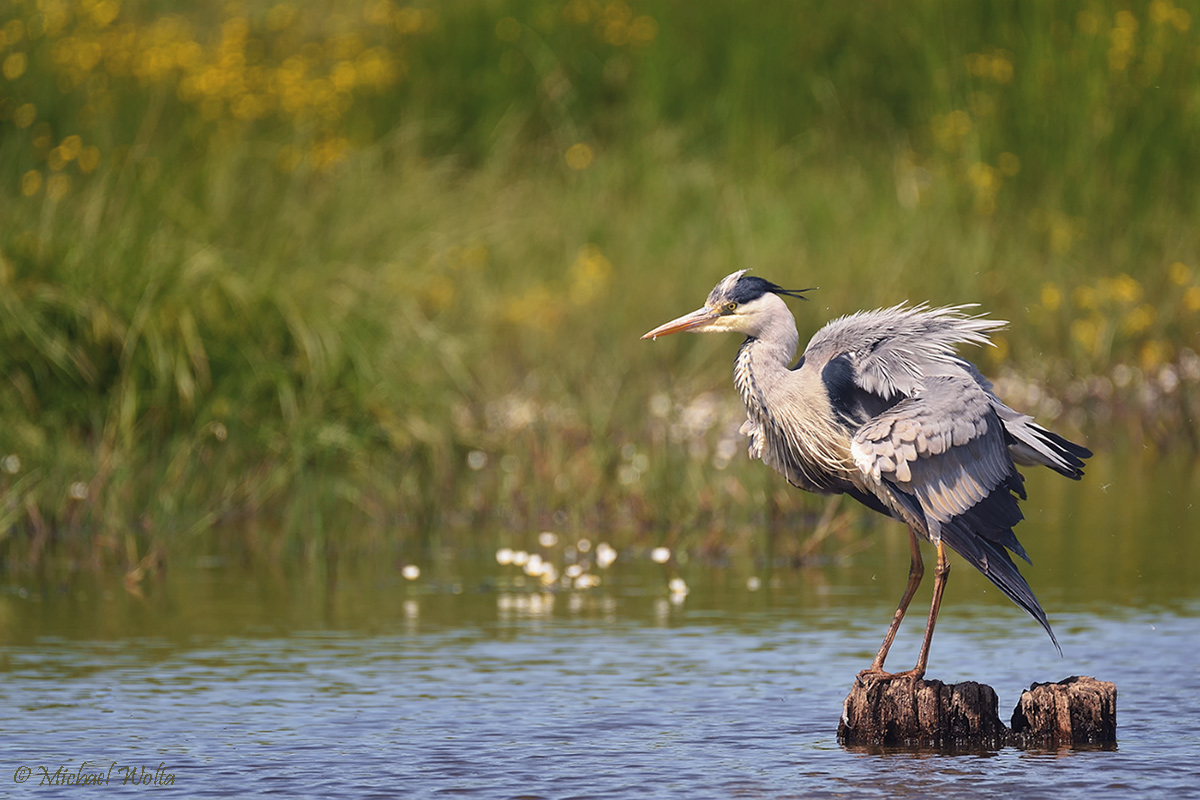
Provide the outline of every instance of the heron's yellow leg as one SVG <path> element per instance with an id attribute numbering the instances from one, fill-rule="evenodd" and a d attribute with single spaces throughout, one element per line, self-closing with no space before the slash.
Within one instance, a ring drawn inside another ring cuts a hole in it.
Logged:
<path id="1" fill-rule="evenodd" d="M 888 630 L 870 668 L 859 673 L 859 680 L 891 678 L 893 676 L 883 670 L 885 660 L 910 603 L 920 584 L 924 573 L 924 567 L 919 545 L 918 534 L 913 527 L 909 525 L 910 551 L 910 569 L 908 582 Z"/>
<path id="2" fill-rule="evenodd" d="M 950 570 L 950 566 L 944 544 L 939 540 L 937 547 L 937 563 L 934 575 L 933 597 L 928 620 L 916 667 L 912 672 L 915 677 L 920 678 L 925 674 L 930 646 L 943 594 Z"/>

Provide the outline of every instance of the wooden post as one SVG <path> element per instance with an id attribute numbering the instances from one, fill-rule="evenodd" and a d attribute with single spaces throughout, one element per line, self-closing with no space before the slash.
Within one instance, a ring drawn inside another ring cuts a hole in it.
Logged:
<path id="1" fill-rule="evenodd" d="M 1022 746 L 1049 747 L 1068 745 L 1107 745 L 1116 743 L 1116 688 L 1114 684 L 1089 677 L 1075 676 L 1056 683 L 1034 684 L 1022 694 L 1012 717 L 1012 738 Z"/>
<path id="2" fill-rule="evenodd" d="M 998 717 L 996 692 L 989 686 L 971 681 L 948 685 L 941 682 L 900 678 L 881 681 L 856 682 L 846 699 L 838 731 L 838 742 L 848 746 L 891 747 L 952 750 L 997 749 L 1007 745 L 1022 747 L 1045 747 L 1115 743 L 1115 685 L 1093 679 L 1076 677 L 1054 684 L 1036 684 L 1023 694 L 1013 717 L 1013 730 L 1009 730 Z"/>
<path id="3" fill-rule="evenodd" d="M 973 748 L 998 748 L 1003 746 L 1007 731 L 997 712 L 998 702 L 995 691 L 989 686 L 973 682 L 948 685 L 936 680 L 894 679 L 896 680 L 857 682 L 846 700 L 838 734 L 839 741 L 846 745 L 889 746 L 946 749 Z"/>

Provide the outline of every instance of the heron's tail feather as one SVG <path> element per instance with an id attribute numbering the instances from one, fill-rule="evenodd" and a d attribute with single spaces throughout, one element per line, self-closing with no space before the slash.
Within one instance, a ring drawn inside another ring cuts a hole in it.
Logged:
<path id="1" fill-rule="evenodd" d="M 1062 650 L 1043 610 L 1033 592 L 1004 547 L 990 539 L 975 535 L 965 527 L 961 519 L 957 518 L 940 525 L 940 538 L 952 549 L 979 570 L 1015 603 L 1029 613 L 1046 630 L 1060 655 Z"/>
<path id="2" fill-rule="evenodd" d="M 1036 424 L 1031 417 L 1012 410 L 995 399 L 993 405 L 1004 426 L 1008 446 L 1014 462 L 1027 466 L 1046 466 L 1067 477 L 1076 480 L 1083 476 L 1084 460 L 1093 456 L 1092 451 Z"/>
<path id="3" fill-rule="evenodd" d="M 1092 457 L 1092 451 L 1036 424 L 1030 424 L 1034 438 L 1038 440 L 1041 449 L 1051 455 L 1052 462 L 1047 465 L 1064 476 L 1077 480 L 1083 476 L 1084 459 Z"/>

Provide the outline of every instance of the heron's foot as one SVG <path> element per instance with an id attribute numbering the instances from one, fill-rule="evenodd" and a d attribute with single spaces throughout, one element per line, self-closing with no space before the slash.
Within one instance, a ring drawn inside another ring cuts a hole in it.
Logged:
<path id="1" fill-rule="evenodd" d="M 857 683 L 864 686 L 870 683 L 899 680 L 909 680 L 914 682 L 923 678 L 926 670 L 916 668 L 906 671 L 895 673 L 890 673 L 874 666 L 858 673 L 856 679 Z"/>

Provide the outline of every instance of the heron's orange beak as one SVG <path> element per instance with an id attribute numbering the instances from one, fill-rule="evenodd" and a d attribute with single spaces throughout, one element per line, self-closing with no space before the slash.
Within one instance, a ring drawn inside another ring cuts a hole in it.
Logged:
<path id="1" fill-rule="evenodd" d="M 648 332 L 640 338 L 645 339 L 655 339 L 659 336 L 685 331 L 694 331 L 702 328 L 720 316 L 720 312 L 704 307 L 666 323 Z"/>

